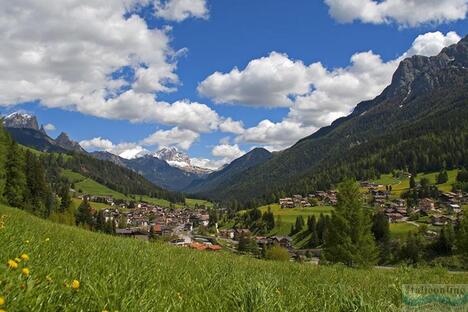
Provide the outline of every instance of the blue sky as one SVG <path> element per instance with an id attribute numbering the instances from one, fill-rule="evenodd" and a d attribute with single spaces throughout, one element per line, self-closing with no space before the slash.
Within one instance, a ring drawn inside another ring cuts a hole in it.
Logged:
<path id="1" fill-rule="evenodd" d="M 22 110 L 36 114 L 41 124 L 51 124 L 49 135 L 56 136 L 63 130 L 89 150 L 105 149 L 117 154 L 132 155 L 143 150 L 152 152 L 163 146 L 173 145 L 186 150 L 198 165 L 216 167 L 241 155 L 256 146 L 264 146 L 272 150 L 280 150 L 348 112 L 360 101 L 374 97 L 389 83 L 391 76 L 401 58 L 415 54 L 435 55 L 445 46 L 452 44 L 465 35 L 468 24 L 465 18 L 468 5 L 465 0 L 443 0 L 436 4 L 418 4 L 418 0 L 406 7 L 397 0 L 376 1 L 368 0 L 351 1 L 215 0 L 126 0 L 110 6 L 104 1 L 72 1 L 56 13 L 46 11 L 47 3 L 41 4 L 31 0 L 20 4 L 7 4 L 2 14 L 13 8 L 32 13 L 37 18 L 51 21 L 50 25 L 37 26 L 19 14 L 0 35 L 7 44 L 0 51 L 0 94 L 1 113 Z M 126 81 L 115 81 L 114 71 L 132 67 L 132 71 L 124 70 Z M 132 74 L 140 70 L 140 76 Z"/>

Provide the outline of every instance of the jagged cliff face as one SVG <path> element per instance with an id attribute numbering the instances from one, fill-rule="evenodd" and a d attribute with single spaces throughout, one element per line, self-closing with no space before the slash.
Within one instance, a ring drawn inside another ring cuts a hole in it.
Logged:
<path id="1" fill-rule="evenodd" d="M 60 146 L 67 150 L 86 153 L 86 151 L 76 142 L 70 139 L 68 135 L 66 133 L 62 132 L 55 140 L 56 143 Z"/>
<path id="2" fill-rule="evenodd" d="M 166 161 L 169 165 L 180 169 L 187 172 L 192 173 L 199 175 L 204 175 L 208 174 L 212 172 L 212 170 L 205 168 L 203 168 L 192 165 L 190 157 L 186 153 L 180 152 L 177 148 L 173 147 L 164 148 L 155 153 L 153 156 L 161 160 Z"/>
<path id="3" fill-rule="evenodd" d="M 392 97 L 402 97 L 407 99 L 411 96 L 429 92 L 448 83 L 452 79 L 459 76 L 461 71 L 467 70 L 468 66 L 468 37 L 466 37 L 458 43 L 449 47 L 443 49 L 439 55 L 431 57 L 420 56 L 416 56 L 403 60 L 399 66 L 393 77 L 391 85 L 384 91 L 382 95 L 387 98 Z"/>
<path id="4" fill-rule="evenodd" d="M 7 130 L 18 143 L 35 148 L 42 151 L 59 152 L 72 151 L 82 153 L 87 153 L 77 142 L 71 140 L 66 133 L 61 133 L 55 140 L 48 136 L 43 126 L 39 127 L 39 126 L 36 116 L 18 112 L 15 112 L 5 117 L 3 120 L 4 125 Z"/>
<path id="5" fill-rule="evenodd" d="M 5 127 L 14 128 L 22 128 L 38 130 L 39 132 L 39 126 L 36 117 L 28 114 L 16 112 L 14 113 L 9 115 L 4 118 L 4 125 Z"/>

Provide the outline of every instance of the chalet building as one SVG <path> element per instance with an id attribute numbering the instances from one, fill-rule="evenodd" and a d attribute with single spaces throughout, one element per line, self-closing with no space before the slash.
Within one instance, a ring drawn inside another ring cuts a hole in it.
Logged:
<path id="1" fill-rule="evenodd" d="M 427 213 L 435 210 L 435 201 L 429 198 L 424 198 L 420 200 L 418 207 L 420 210 L 421 211 Z"/>
<path id="2" fill-rule="evenodd" d="M 230 239 L 234 239 L 235 237 L 235 230 L 231 229 L 227 229 L 223 230 L 220 230 L 218 235 L 224 238 Z"/>
<path id="3" fill-rule="evenodd" d="M 279 200 L 280 207 L 284 209 L 285 208 L 294 208 L 295 206 L 294 202 L 292 198 L 283 198 Z"/>
<path id="4" fill-rule="evenodd" d="M 289 249 L 292 249 L 292 238 L 288 236 L 274 236 L 270 238 L 272 239 L 273 244 L 278 244 L 282 247 Z"/>
<path id="5" fill-rule="evenodd" d="M 269 237 L 256 237 L 256 241 L 260 248 L 266 248 L 270 247 L 274 245 L 278 245 L 289 250 L 293 250 L 292 238 L 288 236 L 273 236 Z"/>

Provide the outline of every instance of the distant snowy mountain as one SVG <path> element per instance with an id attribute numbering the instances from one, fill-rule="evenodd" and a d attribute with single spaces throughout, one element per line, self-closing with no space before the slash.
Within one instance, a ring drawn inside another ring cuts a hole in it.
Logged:
<path id="1" fill-rule="evenodd" d="M 3 121 L 4 122 L 4 126 L 10 128 L 22 128 L 29 129 L 40 130 L 36 117 L 25 113 L 15 112 L 5 117 Z"/>
<path id="2" fill-rule="evenodd" d="M 194 173 L 200 175 L 204 175 L 208 174 L 212 172 L 212 170 L 192 165 L 190 158 L 187 154 L 180 152 L 177 148 L 173 147 L 164 148 L 153 154 L 153 156 L 159 159 L 166 161 L 170 165 L 177 168 L 181 169 L 187 172 Z"/>

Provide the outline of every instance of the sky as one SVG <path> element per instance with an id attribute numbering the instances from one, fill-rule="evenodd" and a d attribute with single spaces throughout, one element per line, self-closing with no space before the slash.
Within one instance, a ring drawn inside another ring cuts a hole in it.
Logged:
<path id="1" fill-rule="evenodd" d="M 255 147 L 264 147 L 272 151 L 282 150 L 342 116 L 349 114 L 358 102 L 374 98 L 391 82 L 392 75 L 401 60 L 416 54 L 428 56 L 436 55 L 445 47 L 455 43 L 467 34 L 468 0 L 134 0 L 24 0 L 18 1 L 0 0 L 0 112 L 4 114 L 19 111 L 35 114 L 50 136 L 55 137 L 63 131 L 89 151 L 104 150 L 129 158 L 172 146 L 189 154 L 193 164 L 214 169 L 242 155 Z"/>

